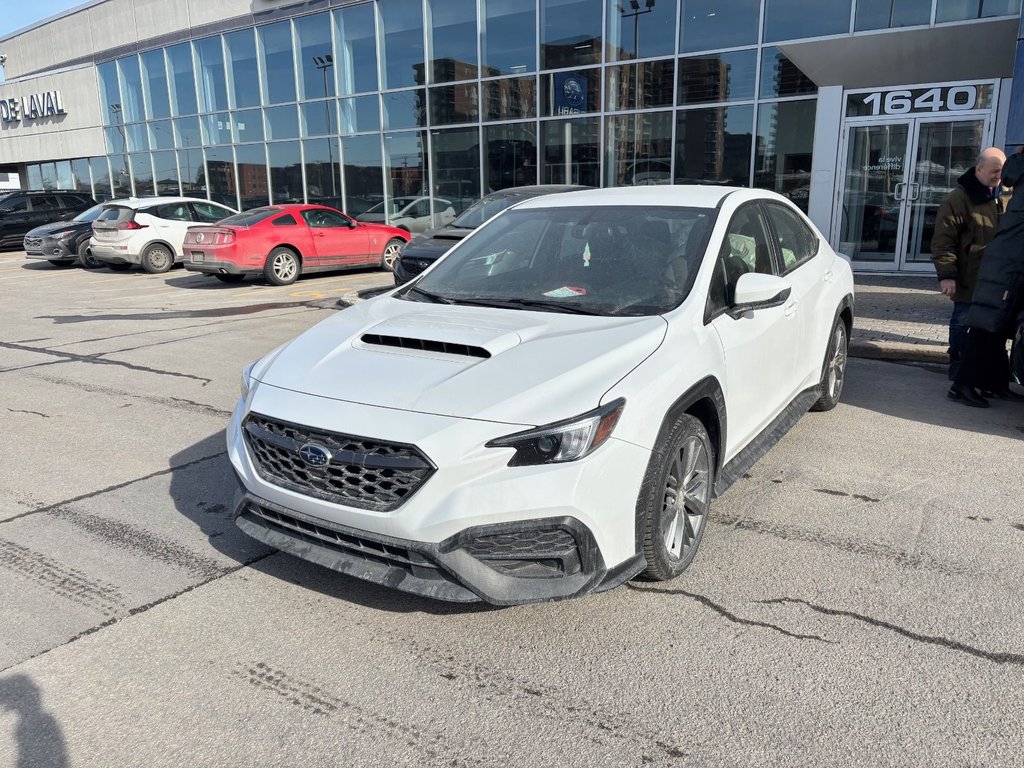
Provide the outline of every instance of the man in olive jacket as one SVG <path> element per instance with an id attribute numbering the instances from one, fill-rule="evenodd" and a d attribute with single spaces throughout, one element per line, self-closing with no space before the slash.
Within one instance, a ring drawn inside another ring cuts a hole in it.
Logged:
<path id="1" fill-rule="evenodd" d="M 964 348 L 967 331 L 966 318 L 984 249 L 996 233 L 999 219 L 1007 201 L 1003 199 L 1000 184 L 1002 167 L 1006 159 L 1004 153 L 995 146 L 982 151 L 974 168 L 963 174 L 958 180 L 958 185 L 939 207 L 931 243 L 932 257 L 943 294 L 954 301 L 949 333 L 950 380 L 955 379 Z"/>

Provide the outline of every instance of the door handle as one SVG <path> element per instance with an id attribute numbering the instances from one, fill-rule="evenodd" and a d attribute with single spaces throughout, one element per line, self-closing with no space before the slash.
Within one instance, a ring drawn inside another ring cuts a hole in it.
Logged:
<path id="1" fill-rule="evenodd" d="M 902 201 L 904 182 L 897 182 L 893 189 L 893 197 L 895 201 Z"/>
<path id="2" fill-rule="evenodd" d="M 911 192 L 912 196 L 908 198 L 911 201 L 915 201 L 918 199 L 920 191 L 920 186 L 921 186 L 919 182 L 910 182 L 909 184 L 912 188 Z"/>
<path id="3" fill-rule="evenodd" d="M 796 311 L 798 303 L 796 300 L 792 300 L 784 306 L 784 313 L 786 317 L 790 317 L 794 315 Z"/>

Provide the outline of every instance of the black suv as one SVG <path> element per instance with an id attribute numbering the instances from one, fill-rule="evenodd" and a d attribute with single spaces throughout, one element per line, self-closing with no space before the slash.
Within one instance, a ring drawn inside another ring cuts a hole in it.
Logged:
<path id="1" fill-rule="evenodd" d="M 57 221 L 71 219 L 95 205 L 96 201 L 87 194 L 70 191 L 14 191 L 0 195 L 0 247 L 22 247 L 24 236 L 34 228 Z"/>

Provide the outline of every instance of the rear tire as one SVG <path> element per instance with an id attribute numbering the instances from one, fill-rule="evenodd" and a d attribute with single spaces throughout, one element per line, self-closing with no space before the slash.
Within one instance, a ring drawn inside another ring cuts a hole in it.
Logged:
<path id="1" fill-rule="evenodd" d="M 266 261 L 264 269 L 264 277 L 272 284 L 278 286 L 290 285 L 295 282 L 301 272 L 301 263 L 297 254 L 288 248 L 276 248 L 271 252 Z"/>
<path id="2" fill-rule="evenodd" d="M 689 566 L 695 556 L 704 535 L 714 483 L 715 467 L 715 453 L 706 429 L 700 420 L 690 414 L 683 414 L 677 420 L 663 441 L 659 442 L 652 454 L 637 503 L 637 518 L 640 543 L 646 562 L 645 577 L 659 581 L 676 578 Z"/>
<path id="3" fill-rule="evenodd" d="M 394 266 L 401 254 L 401 249 L 404 241 L 398 238 L 395 238 L 388 241 L 383 252 L 380 268 L 389 271 L 394 271 Z"/>
<path id="4" fill-rule="evenodd" d="M 822 412 L 831 410 L 837 405 L 840 399 L 845 379 L 845 371 L 848 358 L 848 335 L 845 322 L 840 316 L 834 325 L 826 351 L 821 381 L 819 386 L 821 394 L 810 410 Z"/>
<path id="5" fill-rule="evenodd" d="M 122 272 L 130 270 L 132 267 L 132 263 L 106 263 L 105 266 L 114 271 Z"/>
<path id="6" fill-rule="evenodd" d="M 160 274 L 165 273 L 170 270 L 174 263 L 174 256 L 170 249 L 162 245 L 153 245 L 148 247 L 142 255 L 141 262 L 143 269 L 150 274 Z"/>
<path id="7" fill-rule="evenodd" d="M 245 274 L 214 274 L 214 277 L 222 283 L 238 283 L 244 280 Z"/>

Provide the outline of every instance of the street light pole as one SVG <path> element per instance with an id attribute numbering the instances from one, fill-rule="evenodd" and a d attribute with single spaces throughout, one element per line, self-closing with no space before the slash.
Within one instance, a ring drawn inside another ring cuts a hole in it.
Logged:
<path id="1" fill-rule="evenodd" d="M 328 104 L 325 100 L 325 117 L 326 131 L 328 138 L 329 165 L 331 180 L 332 197 L 337 197 L 337 192 L 336 181 L 333 165 L 333 148 L 332 144 L 334 137 L 331 127 L 330 114 L 330 109 Z M 320 56 L 314 56 L 313 61 L 316 68 L 322 72 L 324 93 L 325 97 L 329 96 L 327 85 L 327 70 L 334 67 L 332 54 L 327 54 Z"/>

